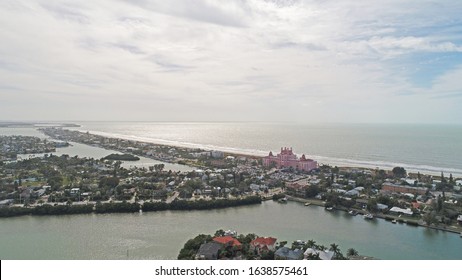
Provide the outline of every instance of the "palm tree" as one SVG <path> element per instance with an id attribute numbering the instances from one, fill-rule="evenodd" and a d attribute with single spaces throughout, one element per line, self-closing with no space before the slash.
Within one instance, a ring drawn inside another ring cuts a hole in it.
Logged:
<path id="1" fill-rule="evenodd" d="M 334 243 L 330 244 L 330 250 L 334 252 L 336 254 L 340 251 L 338 245 Z"/>
<path id="2" fill-rule="evenodd" d="M 308 248 L 312 248 L 316 246 L 316 241 L 315 241 L 311 239 L 307 241 L 307 246 Z"/>
<path id="3" fill-rule="evenodd" d="M 347 255 L 348 257 L 353 256 L 358 256 L 359 252 L 358 254 L 358 251 L 353 248 L 349 248 L 347 251 Z"/>
<path id="4" fill-rule="evenodd" d="M 344 259 L 344 257 L 338 245 L 334 243 L 330 244 L 330 250 L 334 252 L 334 258 L 337 259 Z"/>

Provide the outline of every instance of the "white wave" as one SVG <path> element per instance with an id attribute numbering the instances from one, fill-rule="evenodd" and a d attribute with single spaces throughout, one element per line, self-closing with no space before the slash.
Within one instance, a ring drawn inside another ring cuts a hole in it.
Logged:
<path id="1" fill-rule="evenodd" d="M 346 167 L 355 167 L 387 169 L 391 170 L 394 167 L 399 166 L 404 168 L 409 172 L 419 172 L 423 174 L 438 175 L 443 171 L 446 175 L 450 173 L 454 176 L 462 176 L 462 169 L 426 165 L 412 164 L 400 162 L 378 161 L 373 161 L 330 157 L 315 155 L 308 156 L 322 164 L 328 164 L 333 166 Z M 164 139 L 121 134 L 98 131 L 74 129 L 83 132 L 89 131 L 90 133 L 106 137 L 138 141 L 171 146 L 209 150 L 217 150 L 230 153 L 257 156 L 265 156 L 270 152 L 256 149 L 217 146 L 212 144 L 201 144 L 183 141 L 168 140 Z"/>

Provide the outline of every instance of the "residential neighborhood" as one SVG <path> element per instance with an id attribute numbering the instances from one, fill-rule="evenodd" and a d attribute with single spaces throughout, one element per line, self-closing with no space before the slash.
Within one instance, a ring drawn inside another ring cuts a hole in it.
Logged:
<path id="1" fill-rule="evenodd" d="M 353 215 L 362 214 L 368 219 L 381 218 L 394 222 L 433 227 L 448 231 L 461 232 L 462 199 L 460 178 L 454 178 L 452 174 L 428 175 L 418 173 L 409 173 L 400 166 L 390 170 L 330 166 L 322 164 L 308 171 L 296 167 L 297 158 L 289 148 L 282 149 L 277 167 L 271 164 L 264 165 L 261 157 L 162 145 L 137 141 L 112 138 L 59 128 L 41 128 L 42 132 L 60 143 L 76 142 L 117 151 L 129 155 L 148 157 L 170 163 L 194 165 L 194 171 L 183 171 L 165 170 L 165 164 L 156 164 L 149 166 L 124 168 L 119 161 L 106 158 L 83 158 L 64 155 L 58 156 L 48 153 L 41 157 L 18 160 L 3 160 L 0 164 L 0 214 L 7 216 L 32 213 L 25 210 L 44 205 L 59 206 L 97 205 L 110 203 L 124 206 L 127 211 L 160 208 L 149 206 L 149 203 L 177 204 L 181 201 L 197 204 L 193 207 L 210 207 L 230 205 L 239 205 L 249 198 L 245 203 L 260 203 L 265 200 L 294 200 L 310 205 L 322 206 L 331 211 L 346 211 Z M 7 158 L 12 146 L 17 154 L 56 148 L 56 143 L 35 138 L 17 138 L 4 138 L 1 148 L 1 158 Z M 280 255 L 289 258 L 295 257 L 292 252 L 283 249 Z M 260 245 L 256 245 L 255 250 L 261 251 Z M 304 162 L 309 160 L 304 156 L 300 160 Z M 270 156 L 273 161 L 278 157 Z M 132 207 L 127 204 L 137 204 Z"/>

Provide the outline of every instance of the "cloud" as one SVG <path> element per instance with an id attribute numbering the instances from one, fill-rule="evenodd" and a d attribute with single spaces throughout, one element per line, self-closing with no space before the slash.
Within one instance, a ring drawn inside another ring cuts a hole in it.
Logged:
<path id="1" fill-rule="evenodd" d="M 366 1 L 295 1 L 231 0 L 227 1 L 191 0 L 153 1 L 148 0 L 79 2 L 65 0 L 47 1 L 6 0 L 0 2 L 0 81 L 0 94 L 9 97 L 0 103 L 0 119 L 25 118 L 31 119 L 45 111 L 48 119 L 112 119 L 119 116 L 118 108 L 125 106 L 136 109 L 128 110 L 127 119 L 206 120 L 208 115 L 215 120 L 309 120 L 309 115 L 323 116 L 326 121 L 371 121 L 384 122 L 445 121 L 462 115 L 453 105 L 459 102 L 462 53 L 461 25 L 462 3 L 455 1 Z M 22 102 L 40 103 L 40 110 L 31 106 L 25 113 L 10 105 Z M 80 104 L 93 103 L 84 115 L 79 106 L 72 106 L 67 110 L 58 109 L 71 101 Z M 391 107 L 413 111 L 408 114 L 390 114 Z M 424 115 L 429 107 L 433 108 L 430 116 Z M 274 114 L 275 110 L 284 110 L 284 115 Z M 401 104 L 419 104 L 405 107 Z M 433 105 L 437 99 L 438 109 Z"/>
<path id="2" fill-rule="evenodd" d="M 242 6 L 244 6 L 245 2 L 238 1 L 236 4 L 234 1 L 217 1 L 189 0 L 181 1 L 183 0 L 157 1 L 135 0 L 123 0 L 126 2 L 149 10 L 155 12 L 197 21 L 225 26 L 236 27 L 243 27 L 246 25 L 244 19 L 245 11 Z"/>

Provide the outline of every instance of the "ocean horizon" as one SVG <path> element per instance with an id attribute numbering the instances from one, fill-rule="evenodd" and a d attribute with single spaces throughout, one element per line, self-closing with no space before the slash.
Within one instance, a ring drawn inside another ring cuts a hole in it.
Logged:
<path id="1" fill-rule="evenodd" d="M 295 153 L 300 156 L 304 154 L 308 157 L 316 160 L 321 164 L 356 167 L 390 169 L 396 166 L 402 166 L 409 172 L 438 175 L 442 172 L 446 175 L 462 176 L 462 144 L 462 125 L 442 124 L 360 124 L 326 123 L 310 124 L 279 122 L 136 122 L 81 121 L 83 122 L 73 122 L 81 127 L 69 127 L 72 129 L 104 136 L 176 146 L 209 150 L 219 150 L 231 153 L 264 156 L 270 151 L 274 153 L 279 151 L 281 147 L 292 147 Z"/>

